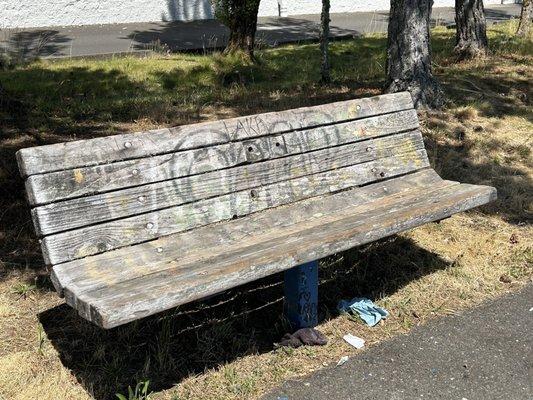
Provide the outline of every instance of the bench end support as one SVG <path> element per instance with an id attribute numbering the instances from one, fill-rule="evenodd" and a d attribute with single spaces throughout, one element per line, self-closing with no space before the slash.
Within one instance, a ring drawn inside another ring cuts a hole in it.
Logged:
<path id="1" fill-rule="evenodd" d="M 314 261 L 294 267 L 284 272 L 284 292 L 285 296 L 284 307 L 284 313 L 286 318 L 290 324 L 292 329 L 296 330 L 302 328 L 313 327 L 318 324 L 318 315 L 317 311 L 318 297 L 318 261 Z"/>

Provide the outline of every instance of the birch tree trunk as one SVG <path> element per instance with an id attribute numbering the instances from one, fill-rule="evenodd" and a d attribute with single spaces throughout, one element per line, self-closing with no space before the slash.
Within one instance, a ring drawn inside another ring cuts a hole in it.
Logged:
<path id="1" fill-rule="evenodd" d="M 488 50 L 488 42 L 486 32 L 486 23 L 483 2 L 482 0 L 455 0 L 456 43 L 454 50 L 460 59 L 466 59 L 478 57 L 487 55 Z"/>
<path id="2" fill-rule="evenodd" d="M 391 0 L 391 4 L 388 28 L 387 61 L 386 68 L 387 81 L 384 90 L 389 93 L 409 90 L 416 108 L 437 108 L 443 105 L 444 97 L 439 84 L 432 74 L 430 42 L 430 17 L 433 0 Z"/>
<path id="3" fill-rule="evenodd" d="M 530 30 L 531 26 L 531 22 L 533 15 L 533 0 L 523 0 L 521 12 L 518 29 L 516 34 L 521 37 L 528 37 Z"/>
<path id="4" fill-rule="evenodd" d="M 321 81 L 327 83 L 331 81 L 330 68 L 328 46 L 329 48 L 329 30 L 330 16 L 329 12 L 330 8 L 330 0 L 322 0 L 321 26 L 320 37 L 321 64 Z"/>

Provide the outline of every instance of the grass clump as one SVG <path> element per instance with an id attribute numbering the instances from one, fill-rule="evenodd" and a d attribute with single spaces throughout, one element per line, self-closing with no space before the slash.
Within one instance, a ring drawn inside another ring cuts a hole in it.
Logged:
<path id="1" fill-rule="evenodd" d="M 122 394 L 116 394 L 116 397 L 120 400 L 150 400 L 150 392 L 148 391 L 149 385 L 149 380 L 137 383 L 137 384 L 133 390 L 130 385 L 128 388 L 128 395 L 126 396 Z"/>
<path id="2" fill-rule="evenodd" d="M 21 298 L 26 298 L 36 289 L 35 285 L 22 282 L 19 282 L 13 286 L 12 291 L 15 295 L 16 294 Z"/>

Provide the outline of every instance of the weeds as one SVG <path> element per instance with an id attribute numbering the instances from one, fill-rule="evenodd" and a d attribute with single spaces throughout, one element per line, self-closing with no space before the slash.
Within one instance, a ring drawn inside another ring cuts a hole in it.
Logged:
<path id="1" fill-rule="evenodd" d="M 18 282 L 20 283 L 15 284 L 12 289 L 12 293 L 18 295 L 20 299 L 21 298 L 25 299 L 36 289 L 36 285 L 22 282 Z"/>
<path id="2" fill-rule="evenodd" d="M 37 351 L 40 356 L 44 356 L 44 348 L 46 337 L 46 335 L 41 324 L 39 324 L 37 328 L 37 334 L 38 344 Z"/>
<path id="3" fill-rule="evenodd" d="M 116 397 L 120 400 L 149 400 L 152 393 L 148 392 L 149 382 L 148 380 L 140 382 L 136 384 L 135 390 L 128 386 L 128 396 L 121 394 L 116 394 Z"/>

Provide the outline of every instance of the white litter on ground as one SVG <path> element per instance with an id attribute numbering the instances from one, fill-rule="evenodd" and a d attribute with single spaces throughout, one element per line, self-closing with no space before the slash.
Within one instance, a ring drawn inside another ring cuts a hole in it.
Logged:
<path id="1" fill-rule="evenodd" d="M 348 356 L 344 356 L 342 357 L 341 357 L 337 364 L 337 366 L 338 366 L 342 365 L 348 361 L 349 357 Z"/>
<path id="2" fill-rule="evenodd" d="M 365 341 L 364 339 L 358 337 L 351 334 L 348 334 L 342 337 L 348 343 L 354 347 L 358 349 L 364 347 Z"/>

